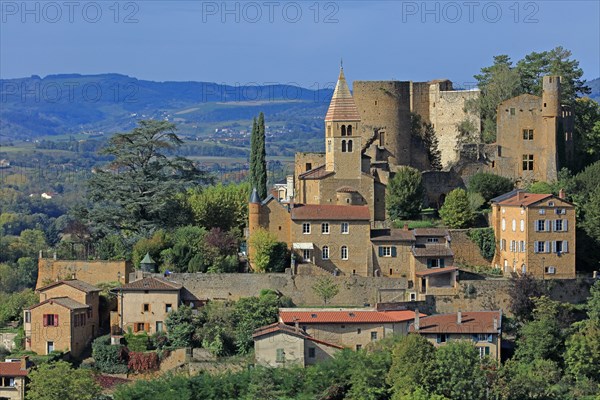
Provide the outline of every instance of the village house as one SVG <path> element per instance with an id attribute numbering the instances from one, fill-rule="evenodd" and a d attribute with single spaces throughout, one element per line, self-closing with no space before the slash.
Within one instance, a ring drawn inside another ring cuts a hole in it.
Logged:
<path id="1" fill-rule="evenodd" d="M 165 321 L 171 311 L 176 311 L 181 303 L 181 295 L 182 285 L 162 278 L 147 277 L 116 288 L 118 309 L 116 312 L 111 312 L 111 335 L 120 336 L 129 331 L 136 333 L 144 332 L 150 335 L 159 332 L 166 331 Z"/>
<path id="2" fill-rule="evenodd" d="M 33 351 L 39 354 L 49 354 L 55 351 L 69 352 L 72 356 L 76 358 L 81 356 L 89 344 L 98 334 L 99 322 L 99 295 L 100 289 L 79 280 L 67 280 L 53 283 L 37 290 L 40 295 L 40 302 L 24 310 L 25 349 Z"/>
<path id="3" fill-rule="evenodd" d="M 0 400 L 24 400 L 28 373 L 28 357 L 24 357 L 19 360 L 6 362 L 0 362 Z"/>
<path id="4" fill-rule="evenodd" d="M 324 309 L 290 308 L 282 308 L 279 312 L 279 323 L 297 327 L 312 338 L 347 348 L 358 350 L 365 347 L 370 343 L 394 335 L 403 335 L 407 333 L 409 325 L 415 318 L 415 312 L 407 310 L 399 311 L 378 311 L 374 309 L 338 309 L 328 308 Z"/>
<path id="5" fill-rule="evenodd" d="M 317 339 L 311 336 L 304 331 L 300 329 L 298 325 L 290 326 L 279 322 L 262 327 L 254 331 L 253 336 L 254 341 L 255 359 L 257 364 L 272 367 L 280 367 L 294 365 L 304 366 L 311 365 L 332 358 L 334 354 L 344 348 L 338 345 Z"/>
<path id="6" fill-rule="evenodd" d="M 501 268 L 505 276 L 509 276 L 513 273 L 530 274 L 539 279 L 574 279 L 576 274 L 575 255 L 576 235 L 575 231 L 576 223 L 576 213 L 574 205 L 564 199 L 564 190 L 557 196 L 550 194 L 537 194 L 529 193 L 519 190 L 515 190 L 491 200 L 492 206 L 491 222 L 495 233 L 496 243 L 496 254 L 494 263 L 497 268 Z"/>
<path id="7" fill-rule="evenodd" d="M 426 317 L 421 317 L 417 316 L 409 329 L 409 333 L 417 333 L 423 336 L 435 346 L 442 346 L 449 342 L 461 340 L 472 341 L 478 350 L 481 357 L 488 356 L 499 361 L 501 360 L 501 344 L 502 324 L 501 326 L 502 315 L 502 311 L 479 311 L 475 312 L 462 312 L 447 314 L 434 315 Z"/>

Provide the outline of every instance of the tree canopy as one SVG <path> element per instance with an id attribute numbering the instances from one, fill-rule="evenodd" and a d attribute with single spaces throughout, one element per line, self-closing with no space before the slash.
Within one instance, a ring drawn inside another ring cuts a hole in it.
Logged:
<path id="1" fill-rule="evenodd" d="M 405 219 L 412 218 L 418 215 L 422 206 L 424 194 L 424 188 L 420 171 L 414 168 L 408 167 L 401 167 L 392 177 L 389 181 L 386 194 L 386 209 L 391 219 Z"/>

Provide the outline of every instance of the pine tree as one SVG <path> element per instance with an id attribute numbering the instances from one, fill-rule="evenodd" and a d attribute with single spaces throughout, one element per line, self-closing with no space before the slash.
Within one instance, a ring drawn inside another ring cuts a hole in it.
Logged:
<path id="1" fill-rule="evenodd" d="M 265 137 L 265 127 L 264 114 L 260 112 L 257 123 L 257 142 L 255 162 L 256 162 L 255 170 L 256 188 L 261 199 L 265 199 L 267 196 L 267 177 L 266 160 Z"/>

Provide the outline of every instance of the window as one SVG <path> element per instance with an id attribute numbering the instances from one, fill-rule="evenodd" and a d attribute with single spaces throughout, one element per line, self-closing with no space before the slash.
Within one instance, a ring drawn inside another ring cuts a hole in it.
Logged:
<path id="1" fill-rule="evenodd" d="M 352 125 L 348 125 L 347 130 L 347 136 L 351 136 L 352 134 Z"/>
<path id="2" fill-rule="evenodd" d="M 58 326 L 58 315 L 56 314 L 44 314 L 43 317 L 43 326 Z"/>
<path id="3" fill-rule="evenodd" d="M 437 243 L 439 242 L 439 238 L 427 238 L 427 243 Z"/>
<path id="4" fill-rule="evenodd" d="M 479 352 L 480 358 L 484 358 L 485 356 L 489 356 L 490 354 L 490 350 L 489 346 L 482 346 L 484 347 L 479 347 Z"/>
<path id="5" fill-rule="evenodd" d="M 341 136 L 346 136 L 346 127 L 347 126 L 343 125 L 341 127 Z"/>
<path id="6" fill-rule="evenodd" d="M 353 142 L 352 140 L 348 140 L 348 150 L 346 151 L 350 152 L 353 152 Z"/>
<path id="7" fill-rule="evenodd" d="M 533 129 L 523 129 L 523 140 L 533 140 Z"/>
<path id="8" fill-rule="evenodd" d="M 520 241 L 520 252 L 525 253 L 526 251 L 526 242 L 524 241 Z"/>
<path id="9" fill-rule="evenodd" d="M 547 266 L 549 267 L 545 267 L 545 273 L 550 274 L 555 274 L 556 272 L 556 268 L 553 266 Z"/>
<path id="10" fill-rule="evenodd" d="M 277 349 L 276 350 L 276 362 L 281 363 L 285 362 L 285 353 L 283 348 L 279 348 Z"/>
<path id="11" fill-rule="evenodd" d="M 362 345 L 361 344 L 357 344 L 356 347 L 356 351 L 360 351 L 362 349 Z"/>
<path id="12" fill-rule="evenodd" d="M 520 221 L 520 231 L 523 232 L 525 231 L 525 222 L 522 218 Z"/>
<path id="13" fill-rule="evenodd" d="M 302 233 L 305 234 L 310 234 L 311 230 L 311 228 L 310 223 L 303 223 L 302 226 Z"/>
<path id="14" fill-rule="evenodd" d="M 535 230 L 539 232 L 543 232 L 546 231 L 546 220 L 537 220 L 536 223 L 536 228 Z"/>
<path id="15" fill-rule="evenodd" d="M 143 312 L 149 312 L 150 310 L 150 305 L 146 303 L 147 304 L 143 304 Z"/>
<path id="16" fill-rule="evenodd" d="M 500 250 L 506 250 L 506 239 L 501 239 L 500 242 Z"/>
<path id="17" fill-rule="evenodd" d="M 322 251 L 322 259 L 324 260 L 328 260 L 329 258 L 329 247 L 327 246 L 323 246 Z"/>
<path id="18" fill-rule="evenodd" d="M 513 219 L 512 222 L 512 231 L 515 232 L 516 232 L 517 226 L 516 219 Z"/>
<path id="19" fill-rule="evenodd" d="M 332 150 L 332 142 L 333 141 L 329 140 L 327 142 L 327 152 L 329 152 L 329 154 Z"/>
<path id="20" fill-rule="evenodd" d="M 342 147 L 341 145 L 342 149 L 342 152 L 346 152 L 347 150 L 346 141 L 344 140 L 341 141 Z"/>
<path id="21" fill-rule="evenodd" d="M 522 167 L 523 171 L 533 171 L 534 167 L 534 155 L 530 154 L 526 154 L 522 156 Z"/>
<path id="22" fill-rule="evenodd" d="M 565 215 L 566 213 L 566 209 L 562 208 L 558 208 L 555 210 L 556 214 L 561 215 Z"/>
<path id="23" fill-rule="evenodd" d="M 539 253 L 543 253 L 547 251 L 546 244 L 546 242 L 542 241 L 537 241 L 535 242 L 534 243 L 534 252 Z"/>
<path id="24" fill-rule="evenodd" d="M 331 137 L 331 126 L 327 126 L 327 136 L 330 137 Z"/>
<path id="25" fill-rule="evenodd" d="M 441 259 L 427 259 L 427 267 L 430 268 L 443 268 L 445 264 L 445 262 L 443 258 L 439 258 Z"/>
<path id="26" fill-rule="evenodd" d="M 341 259 L 344 260 L 348 260 L 348 247 L 346 246 L 342 246 L 341 249 Z"/>
<path id="27" fill-rule="evenodd" d="M 163 322 L 161 321 L 157 321 L 156 324 L 156 332 L 162 332 L 163 330 Z"/>
<path id="28" fill-rule="evenodd" d="M 378 251 L 379 253 L 379 257 L 396 257 L 397 254 L 395 246 L 379 246 Z"/>
<path id="29" fill-rule="evenodd" d="M 305 262 L 309 262 L 311 257 L 310 256 L 310 250 L 308 249 L 304 249 L 303 252 L 303 261 Z"/>
<path id="30" fill-rule="evenodd" d="M 526 266 L 525 264 L 522 264 L 521 268 L 521 272 L 522 274 L 526 274 L 527 271 Z"/>
<path id="31" fill-rule="evenodd" d="M 515 115 L 515 108 L 510 108 L 510 115 L 513 116 Z"/>
<path id="32" fill-rule="evenodd" d="M 516 246 L 516 242 L 515 240 L 511 240 L 510 245 L 509 251 L 511 252 L 515 252 L 517 251 Z"/>
<path id="33" fill-rule="evenodd" d="M 145 323 L 141 322 L 139 322 L 135 324 L 135 331 L 137 332 L 141 331 L 145 331 Z"/>
<path id="34" fill-rule="evenodd" d="M 371 332 L 370 337 L 371 335 L 371 341 L 373 341 L 377 340 L 377 332 Z"/>
<path id="35" fill-rule="evenodd" d="M 165 307 L 165 312 L 169 313 L 170 312 L 172 311 L 172 304 L 166 304 Z"/>
<path id="36" fill-rule="evenodd" d="M 545 215 L 545 209 L 539 209 L 539 214 L 541 215 Z"/>
<path id="37" fill-rule="evenodd" d="M 554 223 L 554 231 L 560 232 L 562 231 L 566 231 L 566 224 L 567 220 L 555 220 Z"/>
<path id="38" fill-rule="evenodd" d="M 379 132 L 379 145 L 380 147 L 384 147 L 385 145 L 385 133 L 383 132 Z"/>
<path id="39" fill-rule="evenodd" d="M 52 341 L 48 341 L 47 344 L 47 354 L 49 354 L 53 352 L 54 350 L 54 342 Z"/>
<path id="40" fill-rule="evenodd" d="M 314 347 L 309 347 L 308 350 L 308 358 L 315 358 L 316 350 Z"/>
<path id="41" fill-rule="evenodd" d="M 503 231 L 507 230 L 506 229 L 506 222 L 505 218 L 502 218 L 501 225 L 502 232 Z"/>
<path id="42" fill-rule="evenodd" d="M 329 223 L 326 222 L 321 224 L 321 228 L 322 234 L 328 234 L 330 233 L 329 228 Z"/>
<path id="43" fill-rule="evenodd" d="M 446 334 L 437 334 L 437 338 L 436 339 L 437 343 L 443 343 L 447 342 L 448 339 Z"/>
<path id="44" fill-rule="evenodd" d="M 349 232 L 349 223 L 347 222 L 342 222 L 341 225 L 341 233 L 344 234 L 348 234 Z"/>
<path id="45" fill-rule="evenodd" d="M 312 163 L 306 163 L 305 166 L 305 170 L 308 171 L 312 169 Z"/>
<path id="46" fill-rule="evenodd" d="M 10 387 L 14 387 L 16 386 L 15 382 L 15 378 L 14 377 L 10 377 L 9 379 L 8 377 L 8 386 Z"/>
<path id="47" fill-rule="evenodd" d="M 553 243 L 553 252 L 559 254 L 568 252 L 568 242 L 566 241 L 556 241 L 554 242 Z"/>
<path id="48" fill-rule="evenodd" d="M 31 312 L 29 311 L 25 311 L 24 316 L 25 323 L 30 323 L 31 321 Z"/>

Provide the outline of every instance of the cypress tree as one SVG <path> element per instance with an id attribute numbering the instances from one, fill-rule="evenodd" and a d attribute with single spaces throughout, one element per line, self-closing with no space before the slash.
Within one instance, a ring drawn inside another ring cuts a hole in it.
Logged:
<path id="1" fill-rule="evenodd" d="M 261 111 L 259 115 L 257 125 L 257 143 L 256 170 L 256 188 L 261 199 L 265 199 L 267 196 L 267 176 L 266 159 L 265 136 L 265 126 L 264 115 Z"/>
<path id="2" fill-rule="evenodd" d="M 251 188 L 258 188 L 257 175 L 257 156 L 259 152 L 257 151 L 258 147 L 258 127 L 256 117 L 253 119 L 253 123 L 250 143 L 251 141 L 250 162 L 250 168 L 249 177 Z"/>

